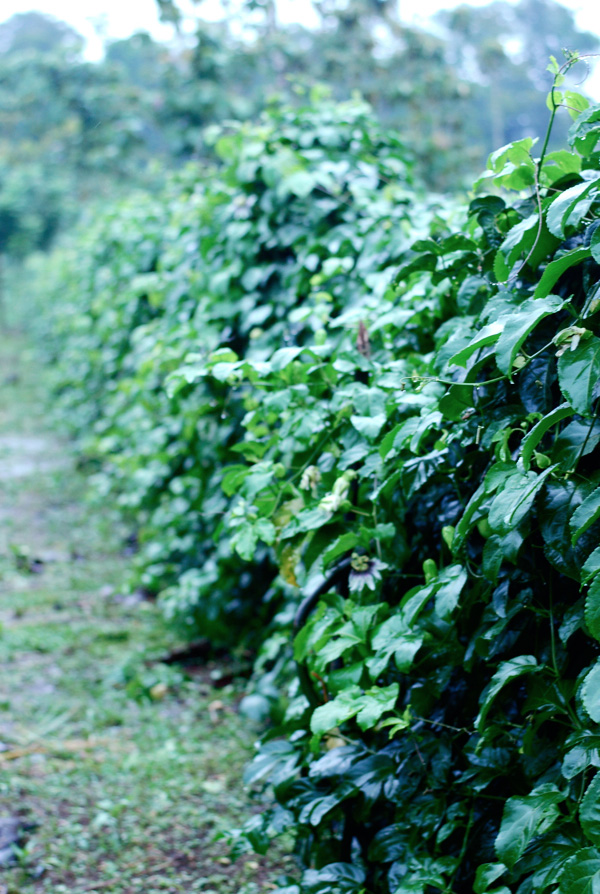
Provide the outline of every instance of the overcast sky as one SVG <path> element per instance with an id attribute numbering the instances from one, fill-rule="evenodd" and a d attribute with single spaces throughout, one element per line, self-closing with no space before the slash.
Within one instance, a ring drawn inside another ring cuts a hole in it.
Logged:
<path id="1" fill-rule="evenodd" d="M 156 0 L 61 0 L 0 0 L 0 21 L 16 13 L 33 9 L 50 14 L 69 23 L 89 40 L 91 57 L 99 55 L 101 43 L 97 32 L 103 29 L 108 37 L 116 38 L 128 36 L 137 30 L 147 30 L 158 39 L 169 39 L 172 35 L 172 28 L 159 24 Z M 458 5 L 457 0 L 400 0 L 401 16 L 406 23 L 423 24 L 437 11 Z M 600 33 L 600 5 L 598 0 L 565 0 L 564 4 L 575 13 L 579 27 Z M 277 0 L 281 21 L 298 21 L 309 26 L 315 19 L 310 0 Z M 196 7 L 205 18 L 219 18 L 219 0 L 205 0 Z M 195 8 L 192 0 L 180 0 L 179 7 L 191 11 Z M 468 0 L 475 5 L 483 5 L 489 0 Z"/>

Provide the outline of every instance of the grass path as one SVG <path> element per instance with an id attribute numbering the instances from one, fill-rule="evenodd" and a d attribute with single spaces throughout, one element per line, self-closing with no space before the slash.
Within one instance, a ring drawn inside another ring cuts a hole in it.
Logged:
<path id="1" fill-rule="evenodd" d="M 259 857 L 246 857 L 231 865 L 224 845 L 214 834 L 240 824 L 251 809 L 241 784 L 241 771 L 251 752 L 253 733 L 235 711 L 241 688 L 236 682 L 216 691 L 211 684 L 210 666 L 190 679 L 157 660 L 179 644 L 165 628 L 154 605 L 119 595 L 129 560 L 123 551 L 123 531 L 109 510 L 90 506 L 85 499 L 85 482 L 66 443 L 45 426 L 47 398 L 41 371 L 18 342 L 0 354 L 0 809 L 0 816 L 18 817 L 24 830 L 14 866 L 0 870 L 0 894 L 111 892 L 257 894 L 273 889 L 272 878 L 282 870 Z"/>

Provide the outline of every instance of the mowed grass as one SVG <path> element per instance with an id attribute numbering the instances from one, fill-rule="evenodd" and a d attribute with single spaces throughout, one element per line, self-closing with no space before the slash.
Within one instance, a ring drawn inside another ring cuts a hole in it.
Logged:
<path id="1" fill-rule="evenodd" d="M 247 856 L 232 864 L 219 834 L 239 825 L 261 805 L 251 802 L 242 785 L 242 769 L 250 757 L 256 733 L 236 711 L 245 683 L 241 678 L 218 690 L 211 683 L 220 668 L 209 664 L 190 676 L 159 660 L 183 644 L 166 627 L 155 604 L 121 592 L 131 559 L 124 549 L 126 531 L 110 508 L 93 506 L 86 498 L 87 485 L 68 443 L 47 427 L 49 396 L 42 371 L 24 344 L 18 339 L 0 355 L 0 814 L 19 817 L 24 829 L 14 867 L 0 869 L 0 894 L 110 892 L 216 892 L 220 894 L 254 894 L 271 891 L 287 859 Z"/>

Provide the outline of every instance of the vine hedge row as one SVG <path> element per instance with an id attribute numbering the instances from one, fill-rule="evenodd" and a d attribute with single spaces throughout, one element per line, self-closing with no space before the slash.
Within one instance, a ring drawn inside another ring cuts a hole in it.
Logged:
<path id="1" fill-rule="evenodd" d="M 378 129 L 363 106 L 319 104 L 299 112 L 272 110 L 260 123 L 215 136 L 222 166 L 206 175 L 190 169 L 158 199 L 139 198 L 111 210 L 54 263 L 54 287 L 60 311 L 55 338 L 64 404 L 99 467 L 99 488 L 113 489 L 140 529 L 139 576 L 175 620 L 222 643 L 241 637 L 259 647 L 253 690 L 242 705 L 249 714 L 272 721 L 248 774 L 248 783 L 270 786 L 271 806 L 232 835 L 235 849 L 265 850 L 274 836 L 292 833 L 302 870 L 282 882 L 281 894 L 464 894 L 579 894 L 600 890 L 600 422 L 597 416 L 600 368 L 600 111 L 575 94 L 561 94 L 557 69 L 550 115 L 565 103 L 575 119 L 568 148 L 535 157 L 533 140 L 522 140 L 494 152 L 468 209 L 439 197 L 419 197 L 401 143 Z"/>

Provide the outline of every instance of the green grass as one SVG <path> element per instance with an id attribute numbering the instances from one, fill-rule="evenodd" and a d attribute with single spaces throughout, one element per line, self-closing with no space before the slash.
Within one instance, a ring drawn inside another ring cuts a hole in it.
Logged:
<path id="1" fill-rule="evenodd" d="M 257 894 L 271 890 L 288 859 L 247 856 L 231 864 L 226 845 L 215 836 L 241 824 L 261 804 L 251 804 L 240 780 L 256 734 L 236 711 L 245 681 L 237 681 L 217 691 L 211 684 L 211 664 L 189 677 L 158 660 L 180 644 L 164 624 L 154 604 L 125 598 L 120 591 L 130 561 L 123 550 L 125 531 L 109 506 L 100 510 L 86 499 L 86 484 L 67 443 L 46 426 L 50 398 L 44 384 L 44 373 L 19 339 L 11 349 L 3 348 L 0 364 L 0 625 L 0 815 L 18 815 L 28 829 L 18 851 L 18 865 L 0 871 L 1 894 L 40 892 L 79 894 L 86 892 L 198 892 L 222 894 Z"/>

